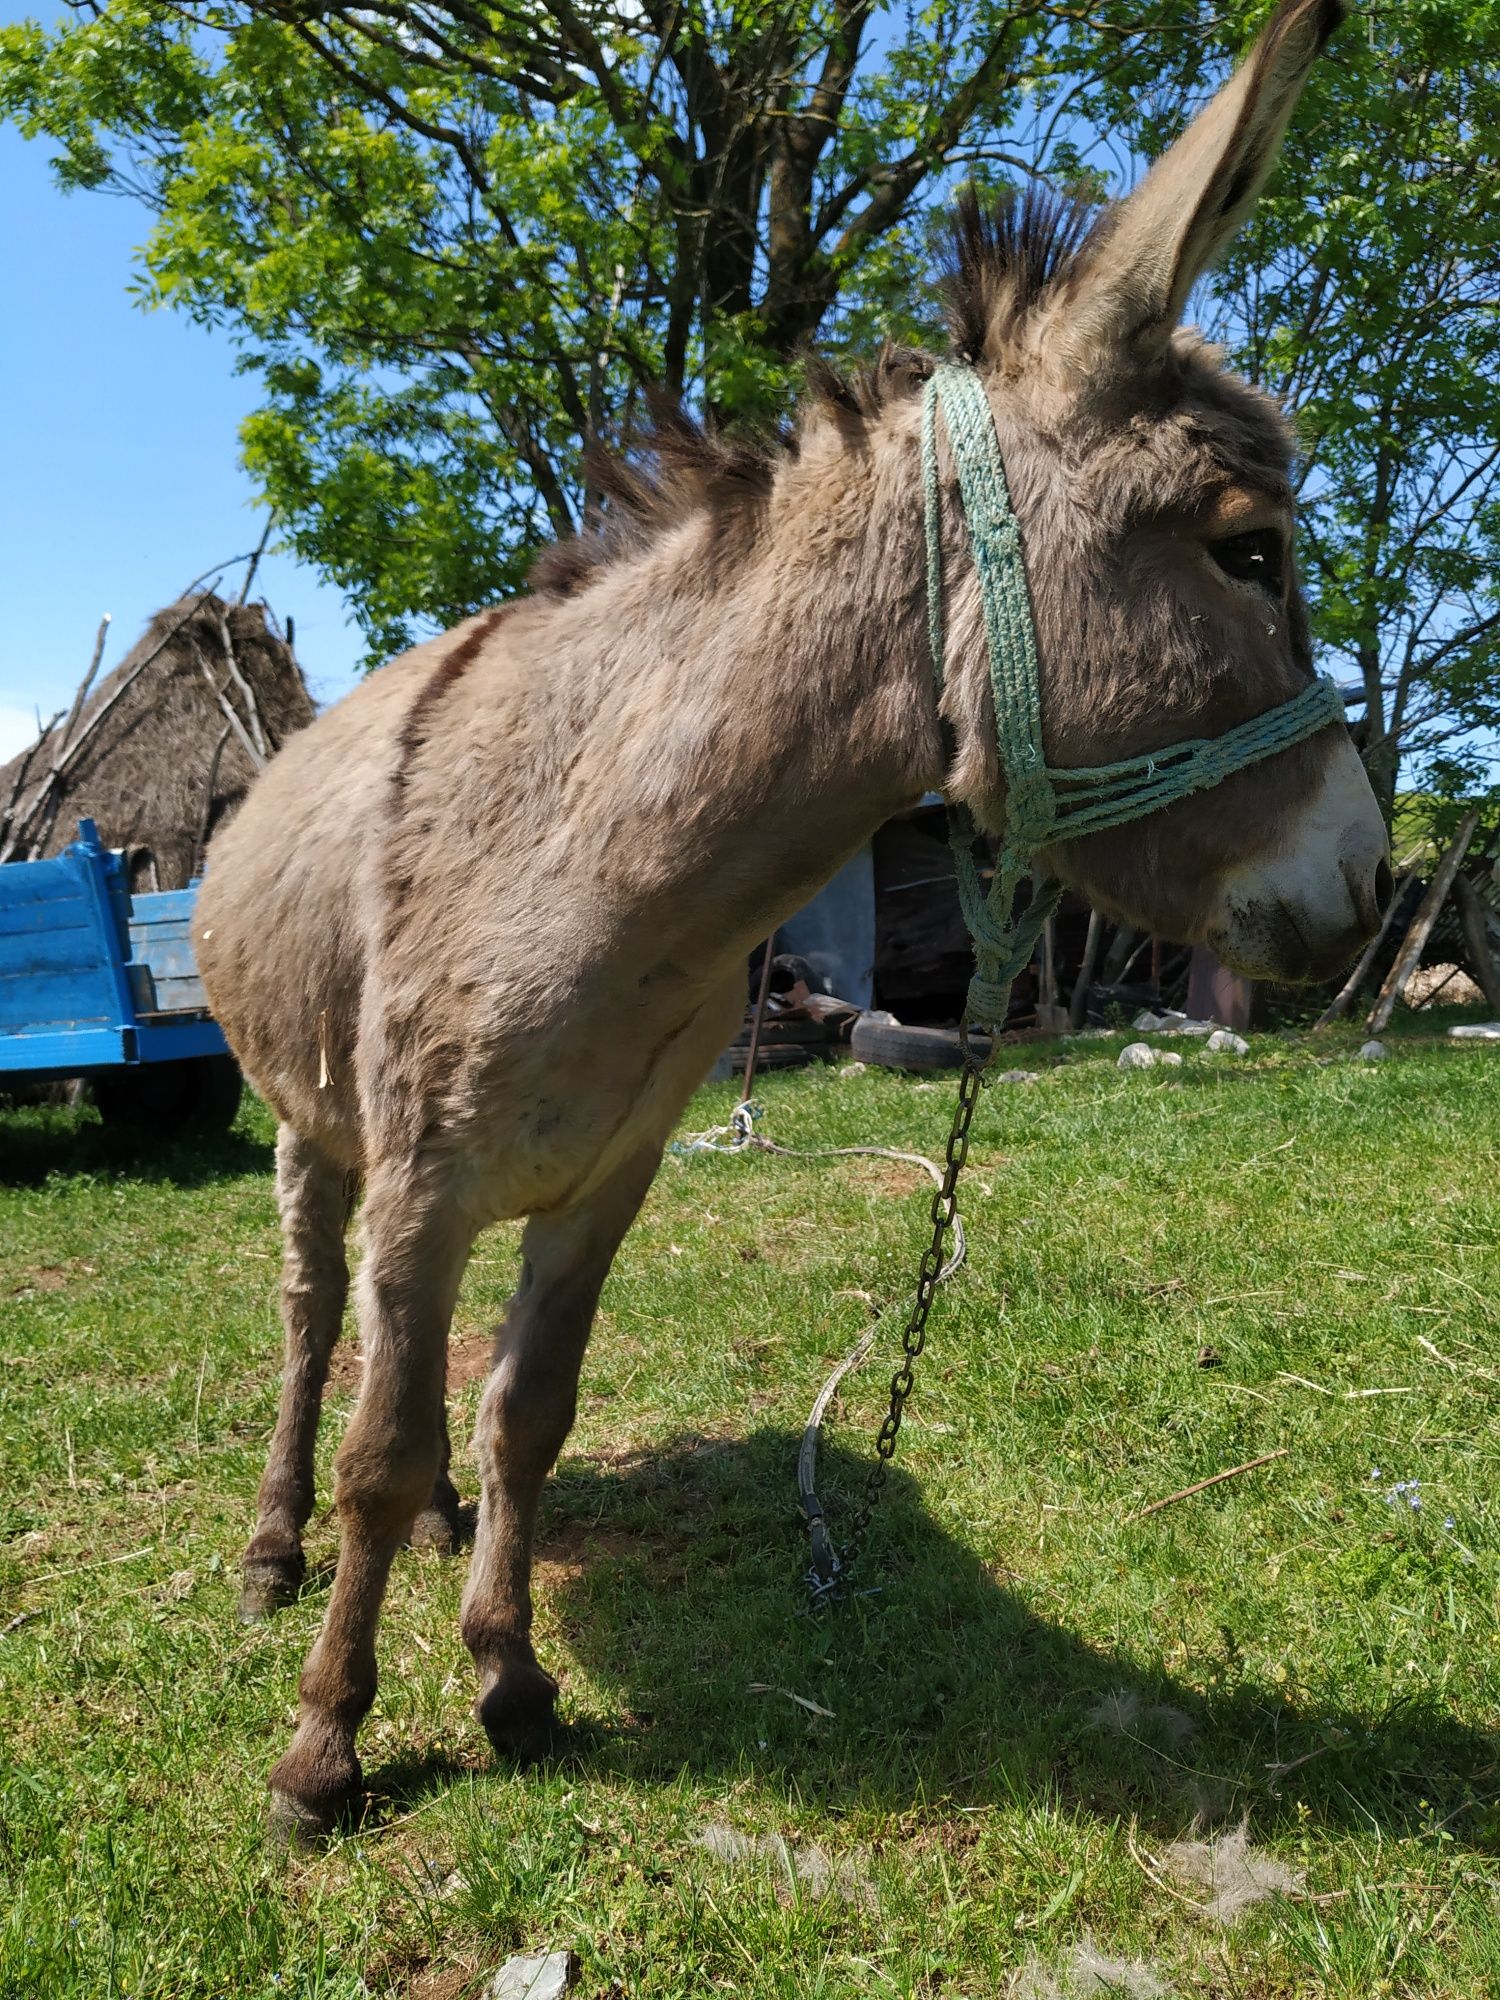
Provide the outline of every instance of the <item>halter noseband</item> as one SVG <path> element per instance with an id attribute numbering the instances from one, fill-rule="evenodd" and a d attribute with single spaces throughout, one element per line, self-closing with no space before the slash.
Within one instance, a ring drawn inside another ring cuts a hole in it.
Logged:
<path id="1" fill-rule="evenodd" d="M 941 699 L 944 649 L 937 410 L 942 405 L 980 587 L 1000 762 L 1006 781 L 1005 829 L 991 886 L 985 891 L 975 853 L 977 829 L 967 806 L 949 803 L 949 830 L 961 907 L 974 947 L 976 970 L 967 992 L 964 1028 L 1003 1029 L 1013 980 L 1032 958 L 1039 935 L 1063 893 L 1060 882 L 1038 879 L 1025 912 L 1014 914 L 1015 895 L 1040 848 L 1132 821 L 1206 788 L 1344 719 L 1344 704 L 1332 679 L 1322 675 L 1300 694 L 1211 739 L 1193 739 L 1106 765 L 1060 769 L 1046 765 L 1042 740 L 1037 653 L 1019 527 L 1013 512 L 990 406 L 978 378 L 968 366 L 947 363 L 938 365 L 924 390 L 922 440 L 929 637 Z"/>

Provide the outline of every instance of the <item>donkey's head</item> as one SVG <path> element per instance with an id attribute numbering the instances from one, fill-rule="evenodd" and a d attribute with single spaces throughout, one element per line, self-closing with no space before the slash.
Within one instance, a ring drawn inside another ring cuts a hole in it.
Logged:
<path id="1" fill-rule="evenodd" d="M 1024 544 L 1040 660 L 1045 746 L 1051 766 L 1096 765 L 1227 729 L 1293 697 L 1312 677 L 1306 616 L 1292 561 L 1291 435 L 1278 409 L 1178 322 L 1191 288 L 1242 223 L 1262 186 L 1309 69 L 1343 13 L 1344 0 L 1284 0 L 1245 64 L 1131 194 L 1083 235 L 1068 211 L 1030 203 L 990 220 L 972 206 L 961 215 L 953 303 L 956 343 L 986 381 Z M 1205 792 L 1113 831 L 1058 845 L 1042 858 L 1050 871 L 1114 913 L 1181 941 L 1206 941 L 1240 970 L 1272 978 L 1316 977 L 1340 969 L 1376 925 L 1391 891 L 1385 827 L 1347 731 L 1336 724 Z M 976 591 L 958 587 L 950 630 L 965 656 L 944 702 L 962 745 L 955 781 L 982 809 L 998 775 L 986 749 Z"/>

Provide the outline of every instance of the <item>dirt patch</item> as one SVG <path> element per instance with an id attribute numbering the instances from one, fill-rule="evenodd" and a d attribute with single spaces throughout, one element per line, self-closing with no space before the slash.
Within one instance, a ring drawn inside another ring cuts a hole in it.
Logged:
<path id="1" fill-rule="evenodd" d="M 93 1276 L 97 1267 L 77 1259 L 59 1264 L 47 1264 L 25 1267 L 12 1280 L 7 1291 L 8 1298 L 19 1299 L 63 1290 L 76 1276 Z"/>
<path id="2" fill-rule="evenodd" d="M 564 1523 L 538 1537 L 533 1561 L 539 1581 L 557 1582 L 579 1578 L 590 1565 L 602 1558 L 620 1565 L 668 1546 L 666 1536 L 602 1528 L 586 1522 Z"/>
<path id="3" fill-rule="evenodd" d="M 486 1379 L 492 1370 L 493 1330 L 474 1323 L 455 1323 L 449 1340 L 447 1366 L 447 1387 L 449 1391 Z M 326 1392 L 338 1394 L 357 1394 L 362 1387 L 364 1375 L 364 1356 L 357 1339 L 345 1337 L 336 1344 L 330 1362 Z"/>
<path id="4" fill-rule="evenodd" d="M 487 1379 L 493 1367 L 494 1331 L 492 1327 L 471 1322 L 457 1322 L 450 1335 L 447 1364 L 447 1385 L 450 1391 L 462 1385 Z"/>
<path id="5" fill-rule="evenodd" d="M 356 1341 L 345 1336 L 337 1342 L 331 1355 L 325 1393 L 357 1393 L 362 1386 L 364 1371 L 363 1355 Z"/>
<path id="6" fill-rule="evenodd" d="M 417 1974 L 408 1990 L 410 2000 L 456 2000 L 471 1990 L 477 1974 L 470 1970 L 456 1968 L 444 1971 L 428 1970 Z"/>
<path id="7" fill-rule="evenodd" d="M 759 1258 L 785 1271 L 801 1272 L 813 1269 L 827 1256 L 827 1227 L 809 1212 L 800 1215 L 762 1223 L 758 1233 Z"/>
<path id="8" fill-rule="evenodd" d="M 932 1182 L 924 1170 L 917 1166 L 894 1160 L 856 1157 L 831 1163 L 846 1182 L 860 1189 L 886 1197 L 900 1197 L 924 1190 L 931 1191 Z"/>
<path id="9" fill-rule="evenodd" d="M 649 1490 L 665 1490 L 684 1486 L 692 1477 L 692 1461 L 735 1441 L 736 1433 L 727 1428 L 715 1434 L 695 1430 L 682 1432 L 664 1441 L 655 1441 L 642 1444 L 627 1443 L 568 1454 L 570 1459 L 617 1474 L 643 1474 Z"/>

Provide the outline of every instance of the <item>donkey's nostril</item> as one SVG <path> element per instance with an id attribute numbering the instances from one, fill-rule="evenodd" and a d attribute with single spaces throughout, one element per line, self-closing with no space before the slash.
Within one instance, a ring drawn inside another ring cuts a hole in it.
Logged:
<path id="1" fill-rule="evenodd" d="M 1374 893 L 1379 915 L 1383 918 L 1390 907 L 1394 891 L 1394 882 L 1391 869 L 1387 860 L 1382 858 L 1376 870 L 1374 885 Z"/>

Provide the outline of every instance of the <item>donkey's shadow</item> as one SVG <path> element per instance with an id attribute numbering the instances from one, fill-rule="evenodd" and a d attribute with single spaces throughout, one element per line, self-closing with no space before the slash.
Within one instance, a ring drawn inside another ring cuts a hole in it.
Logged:
<path id="1" fill-rule="evenodd" d="M 813 1613 L 798 1575 L 806 1550 L 792 1484 L 798 1437 L 769 1429 L 735 1442 L 689 1438 L 610 1466 L 565 1458 L 548 1495 L 538 1555 L 543 1647 L 586 1670 L 592 1692 L 564 1694 L 573 1725 L 564 1756 L 597 1776 L 668 1781 L 681 1772 L 759 1777 L 825 1809 L 866 1805 L 893 1811 L 943 1799 L 956 1808 L 1047 1798 L 1108 1820 L 1134 1817 L 1160 1835 L 1253 1812 L 1258 1832 L 1314 1821 L 1410 1835 L 1446 1821 L 1460 1840 L 1492 1852 L 1500 1837 L 1486 1794 L 1495 1791 L 1497 1745 L 1420 1697 L 1381 1714 L 1303 1707 L 1246 1678 L 1231 1638 L 1192 1688 L 1111 1649 L 1092 1646 L 1031 1607 L 932 1516 L 915 1481 L 898 1470 L 890 1475 L 856 1593 L 839 1610 Z M 820 1465 L 823 1496 L 845 1521 L 867 1475 L 864 1459 L 825 1440 Z"/>

